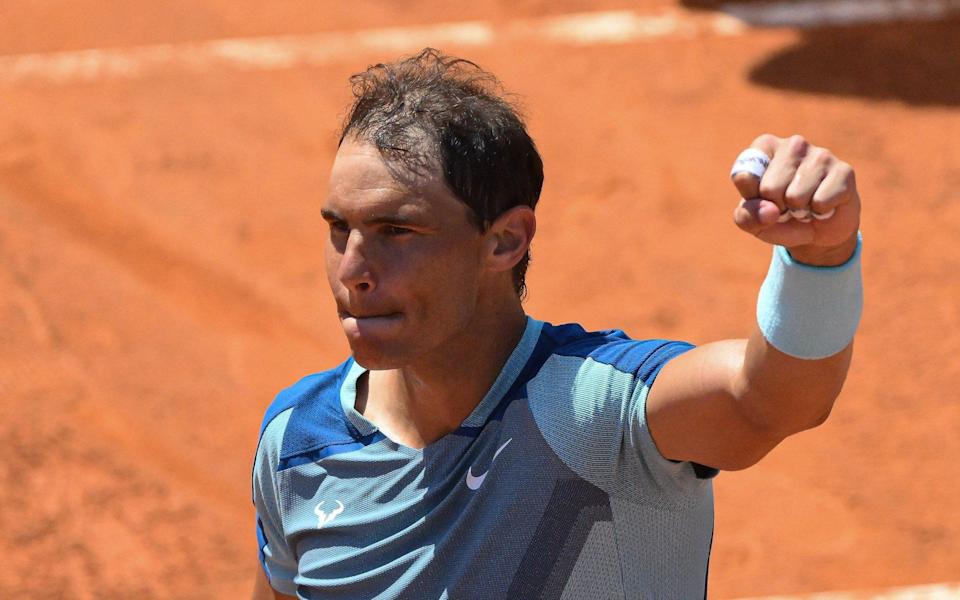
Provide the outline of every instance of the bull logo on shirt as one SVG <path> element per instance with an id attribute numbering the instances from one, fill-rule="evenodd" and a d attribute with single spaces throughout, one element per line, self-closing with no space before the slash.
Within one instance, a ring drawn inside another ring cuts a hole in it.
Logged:
<path id="1" fill-rule="evenodd" d="M 338 507 L 328 513 L 322 509 L 325 501 L 322 501 L 317 504 L 314 511 L 318 518 L 318 522 L 317 529 L 323 528 L 323 527 L 344 511 L 344 507 L 343 502 L 337 501 Z"/>

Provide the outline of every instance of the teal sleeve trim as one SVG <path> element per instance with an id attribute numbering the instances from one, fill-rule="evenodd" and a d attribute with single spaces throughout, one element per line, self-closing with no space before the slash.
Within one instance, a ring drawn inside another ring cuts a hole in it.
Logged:
<path id="1" fill-rule="evenodd" d="M 862 237 L 859 232 L 856 248 L 850 259 L 842 265 L 828 267 L 809 265 L 796 261 L 783 246 L 775 247 L 769 271 L 759 293 L 757 308 L 757 321 L 763 336 L 777 349 L 794 357 L 811 360 L 824 358 L 840 352 L 852 341 L 861 317 L 863 302 L 861 266 Z"/>

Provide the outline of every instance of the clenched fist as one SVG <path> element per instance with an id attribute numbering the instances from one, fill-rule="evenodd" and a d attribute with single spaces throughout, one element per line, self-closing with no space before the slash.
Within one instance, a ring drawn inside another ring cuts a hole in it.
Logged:
<path id="1" fill-rule="evenodd" d="M 750 147 L 769 157 L 769 164 L 759 178 L 753 173 L 735 168 L 733 181 L 742 198 L 734 213 L 734 220 L 738 227 L 766 242 L 786 247 L 795 260 L 808 264 L 826 266 L 843 264 L 852 255 L 856 247 L 861 205 L 853 169 L 850 165 L 838 159 L 828 150 L 811 144 L 798 134 L 784 139 L 766 133 L 754 140 Z M 794 218 L 787 218 L 791 210 Z"/>

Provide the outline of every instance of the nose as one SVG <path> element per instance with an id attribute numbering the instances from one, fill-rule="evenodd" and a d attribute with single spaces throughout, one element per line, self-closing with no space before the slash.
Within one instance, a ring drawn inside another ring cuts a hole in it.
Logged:
<path id="1" fill-rule="evenodd" d="M 362 234 L 358 230 L 353 230 L 349 234 L 340 259 L 337 271 L 337 277 L 344 286 L 353 291 L 360 292 L 372 291 L 374 287 L 374 278 L 370 262 L 365 254 Z"/>

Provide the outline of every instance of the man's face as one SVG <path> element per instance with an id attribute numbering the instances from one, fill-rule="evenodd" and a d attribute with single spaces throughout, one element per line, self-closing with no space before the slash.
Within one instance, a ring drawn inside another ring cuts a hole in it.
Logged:
<path id="1" fill-rule="evenodd" d="M 448 191 L 439 173 L 395 178 L 374 145 L 346 138 L 341 146 L 331 172 L 329 191 L 322 213 L 330 228 L 326 249 L 326 270 L 343 328 L 357 362 L 372 370 L 397 368 L 434 353 L 445 353 L 452 349 L 451 345 L 462 344 L 475 312 L 482 279 L 483 236 L 468 219 L 469 209 Z"/>

